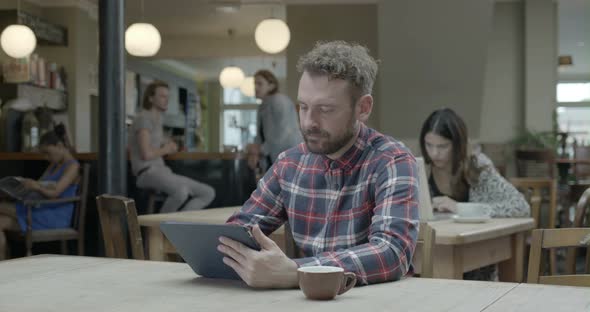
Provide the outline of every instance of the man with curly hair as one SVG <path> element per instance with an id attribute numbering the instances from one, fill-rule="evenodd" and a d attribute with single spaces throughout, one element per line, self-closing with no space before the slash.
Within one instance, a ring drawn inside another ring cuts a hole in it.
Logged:
<path id="1" fill-rule="evenodd" d="M 415 248 L 418 226 L 418 181 L 416 159 L 403 144 L 366 126 L 373 104 L 372 90 L 378 66 L 365 47 L 341 41 L 319 43 L 298 61 L 298 70 L 302 73 L 298 90 L 300 128 L 305 141 L 281 154 L 259 183 L 257 188 L 239 212 L 233 215 L 227 222 L 248 226 L 262 250 L 256 251 L 228 238 L 220 238 L 219 251 L 225 255 L 223 262 L 233 268 L 249 286 L 264 288 L 288 288 L 297 286 L 297 267 L 318 265 L 337 266 L 356 274 L 358 285 L 398 280 L 412 271 L 411 263 Z M 301 257 L 290 260 L 268 236 L 285 222 L 289 222 L 296 245 L 300 250 Z"/>

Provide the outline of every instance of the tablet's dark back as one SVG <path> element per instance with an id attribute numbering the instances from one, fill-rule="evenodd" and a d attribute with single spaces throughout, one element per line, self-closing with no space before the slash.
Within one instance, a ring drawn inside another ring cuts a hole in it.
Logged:
<path id="1" fill-rule="evenodd" d="M 222 262 L 223 254 L 216 249 L 219 244 L 219 237 L 224 236 L 240 242 L 253 249 L 258 250 L 260 249 L 255 241 L 250 235 L 245 227 L 237 225 L 223 224 L 211 224 L 178 222 L 161 222 L 160 228 L 164 234 L 176 249 L 184 260 L 198 275 L 211 278 L 240 279 L 232 268 Z"/>

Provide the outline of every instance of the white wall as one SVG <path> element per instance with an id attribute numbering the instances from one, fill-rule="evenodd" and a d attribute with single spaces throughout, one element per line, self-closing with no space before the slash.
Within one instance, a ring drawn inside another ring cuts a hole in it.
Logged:
<path id="1" fill-rule="evenodd" d="M 527 129 L 537 131 L 552 131 L 552 114 L 556 106 L 557 59 L 557 4 L 552 0 L 525 0 L 525 124 Z"/>
<path id="2" fill-rule="evenodd" d="M 524 10 L 522 3 L 515 2 L 509 3 L 495 3 L 494 10 L 494 15 L 491 35 L 489 39 L 486 65 L 485 70 L 483 106 L 481 110 L 480 141 L 500 143 L 509 141 L 517 135 L 524 127 L 524 105 L 524 22 L 523 18 Z"/>
<path id="3" fill-rule="evenodd" d="M 300 56 L 312 49 L 316 41 L 342 40 L 359 43 L 367 47 L 373 57 L 379 58 L 378 52 L 377 23 L 377 6 L 373 4 L 364 5 L 355 4 L 351 5 L 287 5 L 287 21 L 291 30 L 291 40 L 286 52 L 287 58 L 287 85 L 288 95 L 295 101 L 297 97 L 297 93 L 300 76 L 296 69 L 296 64 Z M 373 94 L 375 98 L 375 105 L 368 123 L 370 127 L 379 128 L 379 111 L 382 105 L 377 82 Z"/>
<path id="4" fill-rule="evenodd" d="M 492 1 L 454 0 L 439 1 L 435 0 L 383 0 L 378 3 L 379 9 L 378 18 L 380 69 L 380 97 L 382 101 L 380 108 L 380 123 L 382 132 L 408 142 L 418 137 L 421 126 L 426 117 L 434 110 L 443 107 L 454 108 L 465 120 L 472 136 L 478 138 L 483 95 L 484 73 L 488 40 L 492 18 Z"/>

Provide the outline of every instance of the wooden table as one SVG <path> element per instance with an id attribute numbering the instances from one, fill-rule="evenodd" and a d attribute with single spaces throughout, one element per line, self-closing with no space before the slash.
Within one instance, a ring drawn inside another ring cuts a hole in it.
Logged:
<path id="1" fill-rule="evenodd" d="M 590 287 L 551 286 L 539 284 L 521 284 L 503 296 L 485 311 L 498 312 L 507 312 L 516 311 L 520 312 L 567 311 L 573 311 L 586 312 L 590 311 Z"/>
<path id="2" fill-rule="evenodd" d="M 397 282 L 358 287 L 332 301 L 311 301 L 306 299 L 300 290 L 255 290 L 238 281 L 208 279 L 198 277 L 185 263 L 146 261 L 70 256 L 37 256 L 0 262 L 0 311 L 89 311 L 250 311 L 260 312 L 271 311 L 342 311 L 422 311 L 526 311 L 535 306 L 535 312 L 552 311 L 585 311 L 590 304 L 590 288 L 450 280 L 410 278 Z"/>
<path id="3" fill-rule="evenodd" d="M 434 276 L 438 278 L 447 278 L 462 279 L 463 273 L 475 269 L 496 263 L 500 264 L 500 277 L 502 281 L 519 282 L 523 281 L 524 255 L 524 238 L 526 233 L 534 228 L 534 220 L 530 218 L 508 218 L 504 219 L 493 219 L 486 223 L 472 224 L 464 224 L 456 223 L 451 220 L 434 221 L 429 223 L 436 231 L 436 244 L 434 254 Z M 175 251 L 160 231 L 159 224 L 163 221 L 177 221 L 222 224 L 236 211 L 240 209 L 240 205 L 232 207 L 209 209 L 194 211 L 147 215 L 139 216 L 139 224 L 147 229 L 148 250 L 149 260 L 167 260 L 166 255 Z M 285 239 L 284 228 L 282 227 L 270 236 L 285 251 L 288 244 Z M 417 247 L 416 261 L 420 263 L 421 249 Z M 415 266 L 420 269 L 420 264 Z"/>
<path id="4" fill-rule="evenodd" d="M 165 260 L 168 253 L 174 252 L 173 248 L 160 230 L 159 226 L 161 222 L 166 221 L 191 222 L 218 224 L 224 224 L 229 217 L 235 212 L 239 210 L 242 206 L 236 206 L 232 207 L 218 208 L 193 211 L 186 211 L 171 213 L 142 215 L 138 217 L 139 225 L 145 227 L 147 232 L 148 252 L 148 256 L 150 260 Z M 284 232 L 284 227 L 282 227 L 269 236 L 285 251 L 286 247 Z"/>
<path id="5" fill-rule="evenodd" d="M 429 222 L 430 226 L 436 231 L 436 237 L 434 255 L 434 278 L 447 278 L 462 279 L 463 273 L 492 264 L 500 263 L 500 279 L 504 281 L 519 282 L 523 281 L 524 257 L 524 235 L 534 228 L 534 218 L 494 218 L 487 222 L 470 224 L 455 223 L 451 220 L 445 220 Z M 416 258 L 419 263 L 421 255 L 421 249 L 417 247 Z"/>

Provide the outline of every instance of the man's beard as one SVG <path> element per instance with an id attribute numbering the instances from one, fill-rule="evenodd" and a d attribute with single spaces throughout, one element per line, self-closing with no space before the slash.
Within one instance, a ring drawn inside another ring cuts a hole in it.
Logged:
<path id="1" fill-rule="evenodd" d="M 355 123 L 352 119 L 347 128 L 346 126 L 345 132 L 339 136 L 332 138 L 330 134 L 326 131 L 318 128 L 312 128 L 305 131 L 302 130 L 303 136 L 306 143 L 308 150 L 313 153 L 320 154 L 328 155 L 333 154 L 337 152 L 348 144 L 355 134 L 356 126 L 355 128 Z M 324 142 L 323 142 L 318 146 L 314 146 L 309 143 L 308 135 L 313 135 L 318 136 L 323 139 L 328 139 Z"/>

